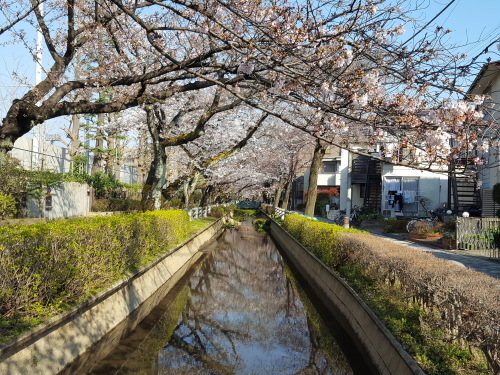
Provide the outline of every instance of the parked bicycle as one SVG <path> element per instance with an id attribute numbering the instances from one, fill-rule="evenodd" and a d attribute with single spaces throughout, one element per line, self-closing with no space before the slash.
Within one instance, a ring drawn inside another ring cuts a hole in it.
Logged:
<path id="1" fill-rule="evenodd" d="M 361 209 L 357 206 L 356 205 L 352 207 L 350 217 L 350 221 L 353 222 L 357 222 L 358 219 L 361 213 Z"/>
<path id="2" fill-rule="evenodd" d="M 342 226 L 344 222 L 344 218 L 346 215 L 346 210 L 339 210 L 337 214 L 332 218 L 332 221 L 336 224 Z"/>
<path id="3" fill-rule="evenodd" d="M 411 220 L 407 223 L 406 228 L 407 232 L 410 233 L 415 229 L 415 224 L 418 222 L 427 222 L 429 227 L 431 227 L 435 226 L 435 223 L 438 222 L 442 221 L 442 220 L 438 214 L 434 210 L 430 210 L 432 211 L 429 211 L 430 215 L 429 217 L 421 217 L 415 218 Z"/>

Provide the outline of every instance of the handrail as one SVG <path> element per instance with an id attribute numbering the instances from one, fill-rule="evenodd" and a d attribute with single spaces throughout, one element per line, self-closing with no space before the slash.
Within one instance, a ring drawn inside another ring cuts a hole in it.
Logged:
<path id="1" fill-rule="evenodd" d="M 231 204 L 229 203 L 222 203 L 224 204 L 213 205 L 202 207 L 196 207 L 192 208 L 184 209 L 189 215 L 190 216 L 190 220 L 199 219 L 203 218 L 208 216 L 211 211 L 212 207 L 223 206 L 227 206 Z"/>

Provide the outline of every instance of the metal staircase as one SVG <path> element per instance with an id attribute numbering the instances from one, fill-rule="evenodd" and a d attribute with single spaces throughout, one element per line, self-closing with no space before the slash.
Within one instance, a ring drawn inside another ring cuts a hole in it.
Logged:
<path id="1" fill-rule="evenodd" d="M 497 213 L 500 209 L 500 205 L 493 200 L 493 189 L 482 189 L 482 217 L 489 218 L 498 218 Z"/>
<path id="2" fill-rule="evenodd" d="M 381 172 L 381 165 L 380 161 L 363 156 L 356 156 L 352 158 L 351 171 L 351 184 L 363 184 L 365 188 L 363 197 L 364 199 L 363 209 L 367 212 L 379 213 L 381 208 L 382 183 Z"/>
<path id="3" fill-rule="evenodd" d="M 469 212 L 471 216 L 481 216 L 481 195 L 477 185 L 476 170 L 476 166 L 470 162 L 470 159 L 460 159 L 450 165 L 449 180 L 449 189 L 451 209 L 459 215 L 465 211 Z"/>

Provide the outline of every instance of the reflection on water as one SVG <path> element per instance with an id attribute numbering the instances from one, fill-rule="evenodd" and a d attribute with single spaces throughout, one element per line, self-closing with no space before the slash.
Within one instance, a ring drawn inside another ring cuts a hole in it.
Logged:
<path id="1" fill-rule="evenodd" d="M 344 355 L 315 310 L 286 267 L 274 244 L 265 236 L 255 233 L 248 224 L 241 230 L 231 230 L 218 240 L 216 248 L 210 253 L 186 286 L 137 348 L 126 354 L 127 359 L 108 373 L 127 374 L 352 374 L 353 372 Z"/>

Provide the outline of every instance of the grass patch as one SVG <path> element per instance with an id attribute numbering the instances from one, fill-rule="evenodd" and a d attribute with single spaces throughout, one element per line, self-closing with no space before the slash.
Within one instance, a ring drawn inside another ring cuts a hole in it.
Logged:
<path id="1" fill-rule="evenodd" d="M 208 216 L 202 219 L 197 219 L 190 222 L 190 232 L 191 236 L 193 236 L 213 223 L 219 219 L 215 217 Z"/>
<path id="2" fill-rule="evenodd" d="M 441 330 L 429 327 L 421 318 L 426 314 L 418 304 L 409 299 L 404 290 L 397 285 L 392 285 L 388 283 L 379 283 L 376 279 L 369 276 L 361 266 L 354 264 L 346 264 L 337 269 L 338 273 L 356 292 L 384 323 L 394 336 L 408 353 L 411 354 L 428 375 L 451 375 L 456 374 L 479 375 L 488 373 L 488 366 L 482 354 L 478 351 L 473 352 L 467 348 L 462 348 L 456 343 L 446 340 Z"/>

